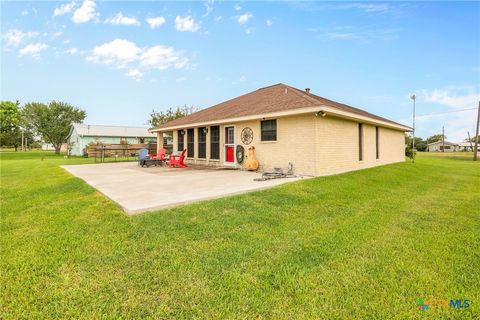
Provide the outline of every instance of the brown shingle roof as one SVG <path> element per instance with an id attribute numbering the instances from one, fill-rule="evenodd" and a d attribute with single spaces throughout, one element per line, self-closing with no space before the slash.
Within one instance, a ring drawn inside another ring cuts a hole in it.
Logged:
<path id="1" fill-rule="evenodd" d="M 199 111 L 185 117 L 177 119 L 161 125 L 156 128 L 158 129 L 170 127 L 187 125 L 195 123 L 208 122 L 253 115 L 269 113 L 325 105 L 341 110 L 387 122 L 397 125 L 402 125 L 390 120 L 380 117 L 359 109 L 314 95 L 287 85 L 281 83 L 271 86 L 265 87 Z"/>

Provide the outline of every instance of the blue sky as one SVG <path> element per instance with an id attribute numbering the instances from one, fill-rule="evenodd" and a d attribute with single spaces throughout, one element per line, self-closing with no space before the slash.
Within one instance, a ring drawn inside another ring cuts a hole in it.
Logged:
<path id="1" fill-rule="evenodd" d="M 20 102 L 64 100 L 84 109 L 88 112 L 86 124 L 145 125 L 151 109 L 161 110 L 183 104 L 206 107 L 261 87 L 281 82 L 300 88 L 310 87 L 315 94 L 354 106 L 403 123 L 411 123 L 411 109 L 410 92 L 417 92 L 417 115 L 454 111 L 477 107 L 480 96 L 480 4 L 476 2 L 258 2 L 122 2 L 78 0 L 63 2 L 1 2 L 1 33 L 2 37 L 1 62 L 1 98 Z M 443 124 L 449 140 L 459 141 L 466 137 L 466 131 L 474 132 L 476 110 L 421 116 L 417 120 L 417 133 L 423 137 L 440 132 Z"/>

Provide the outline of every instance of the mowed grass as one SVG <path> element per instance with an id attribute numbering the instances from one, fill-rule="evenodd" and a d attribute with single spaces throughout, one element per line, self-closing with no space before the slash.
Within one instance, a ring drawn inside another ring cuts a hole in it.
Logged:
<path id="1" fill-rule="evenodd" d="M 39 152 L 35 153 L 1 153 L 1 285 L 0 317 L 4 319 L 91 318 L 136 318 L 283 319 L 306 318 L 331 319 L 405 319 L 434 318 L 479 319 L 480 308 L 480 162 L 474 164 L 466 154 L 453 157 L 437 154 L 420 154 L 416 163 L 407 162 L 333 176 L 306 180 L 258 192 L 130 217 L 125 215 L 117 206 L 81 180 L 66 172 L 58 166 L 65 163 L 92 163 L 89 159 L 69 159 Z M 469 299 L 471 308 L 460 310 L 433 306 L 425 312 L 417 309 L 417 299 Z"/>

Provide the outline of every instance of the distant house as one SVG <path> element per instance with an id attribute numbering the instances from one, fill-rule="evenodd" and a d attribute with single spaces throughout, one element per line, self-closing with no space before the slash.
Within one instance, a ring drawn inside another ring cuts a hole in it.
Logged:
<path id="1" fill-rule="evenodd" d="M 292 166 L 295 173 L 319 176 L 332 174 L 392 163 L 405 161 L 405 132 L 412 131 L 410 127 L 350 106 L 317 96 L 308 89 L 302 90 L 283 84 L 278 84 L 262 88 L 178 119 L 168 122 L 150 130 L 157 134 L 159 143 L 165 135 L 173 136 L 173 148 L 178 151 L 186 149 L 186 163 L 209 166 L 242 168 L 249 159 L 248 149 L 254 147 L 261 170 L 268 171 L 278 168 L 286 169 Z"/>
<path id="2" fill-rule="evenodd" d="M 475 143 L 473 142 L 462 142 L 458 144 L 460 148 L 461 151 L 473 151 L 474 149 Z M 478 145 L 478 151 L 480 151 L 480 145 Z"/>
<path id="3" fill-rule="evenodd" d="M 427 144 L 427 151 L 430 152 L 450 152 L 461 151 L 461 149 L 460 144 L 447 141 L 442 142 L 442 140 Z"/>
<path id="4" fill-rule="evenodd" d="M 123 143 L 134 144 L 141 143 L 156 142 L 156 135 L 148 132 L 148 128 L 142 127 L 110 126 L 100 125 L 73 124 L 67 138 L 67 142 L 70 148 L 70 154 L 73 155 L 80 156 L 84 154 L 87 146 L 91 143 L 118 144 Z"/>
<path id="5" fill-rule="evenodd" d="M 44 142 L 41 145 L 41 149 L 45 151 L 54 151 L 55 149 L 56 148 L 52 144 Z M 62 145 L 60 151 L 62 152 L 66 152 L 68 147 L 67 143 L 62 143 Z"/>

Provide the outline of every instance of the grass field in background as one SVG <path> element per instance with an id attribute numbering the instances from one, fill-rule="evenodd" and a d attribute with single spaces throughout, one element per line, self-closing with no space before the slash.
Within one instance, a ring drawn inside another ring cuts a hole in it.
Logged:
<path id="1" fill-rule="evenodd" d="M 281 319 L 306 318 L 341 319 L 406 319 L 435 318 L 478 319 L 480 311 L 480 162 L 471 162 L 471 154 L 419 154 L 415 164 L 408 162 L 287 184 L 267 190 L 130 217 L 125 215 L 120 208 L 84 182 L 60 168 L 60 164 L 93 163 L 92 159 L 78 158 L 65 159 L 47 152 L 1 152 L 0 315 L 1 319 L 36 318 L 210 318 Z M 418 298 L 427 300 L 468 299 L 471 306 L 465 310 L 432 306 L 424 312 L 417 309 Z"/>

